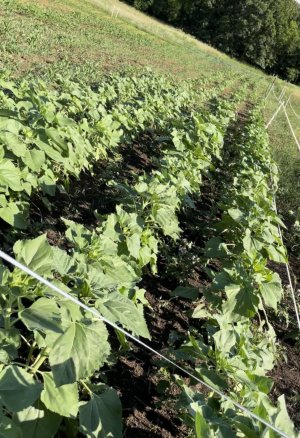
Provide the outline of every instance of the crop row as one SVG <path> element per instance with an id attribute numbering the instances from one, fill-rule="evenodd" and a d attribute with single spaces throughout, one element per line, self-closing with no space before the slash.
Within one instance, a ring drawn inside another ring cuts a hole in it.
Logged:
<path id="1" fill-rule="evenodd" d="M 234 113 L 231 109 L 234 104 L 224 100 L 213 116 L 186 111 L 186 103 L 192 97 L 182 91 L 180 97 L 183 103 L 179 106 L 179 97 L 172 95 L 173 105 L 172 112 L 160 118 L 161 132 L 166 134 L 162 146 L 162 156 L 160 169 L 141 177 L 131 186 L 123 185 L 120 189 L 125 205 L 118 205 L 114 214 L 99 218 L 99 227 L 91 231 L 82 225 L 66 220 L 66 238 L 72 243 L 72 249 L 68 251 L 49 245 L 44 234 L 32 240 L 18 241 L 14 246 L 14 253 L 17 259 L 95 308 L 113 322 L 118 322 L 138 336 L 150 337 L 143 315 L 144 293 L 137 285 L 142 275 L 143 268 L 149 264 L 155 272 L 159 240 L 159 233 L 177 238 L 180 232 L 176 212 L 183 202 L 188 202 L 188 195 L 199 190 L 202 173 L 212 166 L 212 157 L 218 157 L 224 140 L 222 134 Z M 101 429 L 110 430 L 117 437 L 121 432 L 120 403 L 114 390 L 105 386 L 98 377 L 96 385 L 91 378 L 99 375 L 99 368 L 109 361 L 110 349 L 107 330 L 102 322 L 93 320 L 67 301 L 49 295 L 49 290 L 17 269 L 10 271 L 2 265 L 1 270 L 1 305 L 3 310 L 2 349 L 2 367 L 0 388 L 5 426 L 15 436 L 36 436 L 43 431 L 43 435 L 52 437 L 54 430 L 75 427 L 78 411 L 81 430 L 89 436 L 102 436 Z M 153 92 L 152 99 L 155 103 L 155 120 L 161 101 Z M 37 428 L 33 421 L 42 416 Z M 9 395 L 4 389 L 10 386 Z M 111 413 L 106 412 L 109 407 L 113 408 Z M 87 397 L 89 401 L 79 401 Z M 218 127 L 214 124 L 217 119 Z"/>
<path id="2" fill-rule="evenodd" d="M 261 108 L 256 108 L 250 112 L 242 134 L 228 146 L 226 168 L 229 176 L 221 182 L 218 206 L 221 215 L 220 219 L 209 225 L 209 233 L 213 236 L 205 245 L 203 263 L 206 259 L 206 271 L 212 283 L 206 288 L 193 313 L 193 317 L 203 321 L 202 330 L 193 332 L 187 341 L 173 353 L 177 358 L 192 363 L 199 377 L 261 417 L 292 437 L 298 436 L 288 416 L 283 395 L 278 400 L 278 405 L 274 406 L 268 396 L 274 384 L 268 374 L 273 368 L 277 357 L 275 332 L 268 319 L 268 307 L 276 311 L 283 294 L 280 277 L 268 267 L 269 260 L 280 263 L 286 262 L 286 254 L 279 235 L 278 226 L 282 224 L 274 209 L 274 193 L 277 181 L 277 168 L 271 158 Z M 178 378 L 177 383 L 183 388 L 179 406 L 188 425 L 194 425 L 196 437 L 209 436 L 243 436 L 247 437 L 276 436 L 265 425 L 236 410 L 234 405 L 211 392 L 207 399 Z M 208 434 L 203 436 L 203 429 Z"/>
<path id="3" fill-rule="evenodd" d="M 50 88 L 43 82 L 31 83 L 26 81 L 16 84 L 4 80 L 0 80 L 0 142 L 2 146 L 0 154 L 0 218 L 16 228 L 27 229 L 31 192 L 38 193 L 42 202 L 49 206 L 48 198 L 55 195 L 57 189 L 68 191 L 70 176 L 78 177 L 84 169 L 91 170 L 93 163 L 100 158 L 104 159 L 113 153 L 121 142 L 130 141 L 140 132 L 149 127 L 153 129 L 159 128 L 167 120 L 177 116 L 187 109 L 198 105 L 197 100 L 205 99 L 213 93 L 206 89 L 207 85 L 199 83 L 195 84 L 182 83 L 180 88 L 161 77 L 147 73 L 138 77 L 129 78 L 125 76 L 114 75 L 93 88 L 59 78 L 54 88 Z M 223 85 L 219 77 L 220 87 Z M 193 88 L 197 87 L 197 95 Z"/>
<path id="4" fill-rule="evenodd" d="M 67 243 L 63 248 L 50 246 L 44 233 L 35 239 L 17 241 L 13 248 L 14 255 L 20 261 L 98 311 L 110 321 L 118 323 L 137 336 L 151 338 L 142 312 L 147 300 L 138 285 L 147 267 L 157 274 L 157 257 L 166 239 L 180 240 L 181 231 L 177 213 L 184 208 L 195 209 L 193 198 L 199 196 L 203 176 L 209 177 L 222 160 L 224 139 L 228 126 L 235 118 L 235 109 L 247 94 L 247 83 L 232 96 L 216 101 L 216 96 L 202 83 L 201 106 L 199 102 L 199 84 L 184 83 L 176 87 L 164 78 L 148 73 L 131 79 L 116 74 L 93 89 L 63 79 L 50 91 L 42 82 L 34 86 L 25 82 L 19 86 L 3 81 L 1 100 L 4 108 L 0 114 L 0 140 L 4 146 L 0 174 L 2 193 L 1 219 L 18 228 L 27 228 L 31 191 L 37 191 L 46 206 L 57 190 L 69 188 L 71 176 L 79 178 L 83 169 L 91 170 L 94 162 L 116 156 L 121 143 L 130 144 L 139 133 L 150 129 L 158 135 L 160 159 L 151 174 L 133 175 L 130 183 L 116 179 L 109 183 L 115 187 L 119 201 L 114 213 L 103 215 L 95 212 L 99 225 L 93 229 L 63 218 Z M 174 354 L 188 363 L 193 357 L 202 366 L 195 369 L 198 374 L 240 401 L 247 397 L 247 406 L 271 421 L 287 421 L 282 400 L 278 410 L 271 406 L 267 394 L 271 388 L 270 380 L 265 375 L 273 366 L 275 356 L 275 337 L 268 320 L 253 325 L 252 318 L 264 312 L 264 306 L 276 307 L 282 295 L 280 280 L 267 266 L 267 260 L 284 261 L 285 255 L 275 227 L 280 222 L 273 210 L 269 186 L 270 166 L 275 180 L 275 166 L 270 160 L 262 122 L 257 109 L 250 117 L 242 143 L 236 145 L 229 173 L 234 176 L 229 187 L 223 186 L 220 204 L 222 219 L 210 231 L 214 237 L 206 245 L 207 264 L 217 259 L 218 273 L 211 271 L 212 284 L 195 310 L 194 317 L 205 319 L 209 343 L 194 335 Z M 0 429 L 8 437 L 51 437 L 59 431 L 73 437 L 79 431 L 91 437 L 121 436 L 121 405 L 116 391 L 108 386 L 103 369 L 113 364 L 116 353 L 110 346 L 108 331 L 102 322 L 94 319 L 66 300 L 53 295 L 50 290 L 18 269 L 11 270 L 0 265 L 0 301 L 4 320 L 0 332 L 0 396 L 3 407 Z M 178 408 L 199 437 L 201 426 L 211 434 L 234 433 L 237 429 L 246 436 L 258 436 L 263 430 L 244 416 L 232 416 L 232 407 L 212 397 L 209 403 L 177 378 L 184 395 Z M 234 82 L 218 78 L 220 89 Z M 123 336 L 116 332 L 121 347 L 128 346 Z M 209 112 L 203 108 L 203 102 L 210 100 Z M 289 427 L 280 423 L 282 429 Z"/>

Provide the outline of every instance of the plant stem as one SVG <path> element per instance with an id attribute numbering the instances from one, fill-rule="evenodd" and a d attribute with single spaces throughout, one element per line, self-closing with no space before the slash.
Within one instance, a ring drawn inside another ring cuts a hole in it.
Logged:
<path id="1" fill-rule="evenodd" d="M 23 340 L 26 344 L 28 346 L 31 348 L 31 344 L 30 343 L 25 337 L 26 336 L 23 336 L 22 334 L 20 335 Z"/>
<path id="2" fill-rule="evenodd" d="M 10 321 L 11 308 L 9 307 L 7 308 L 5 308 L 4 325 L 5 330 L 9 330 L 11 326 Z"/>
<path id="3" fill-rule="evenodd" d="M 33 363 L 31 372 L 33 373 L 37 373 L 36 372 L 47 358 L 50 350 L 48 347 L 44 347 L 41 351 L 40 353 L 37 357 L 34 363 Z"/>
<path id="4" fill-rule="evenodd" d="M 32 356 L 34 349 L 36 345 L 36 341 L 34 341 L 30 346 L 30 348 L 26 362 L 26 366 L 27 365 L 29 366 Z"/>
<path id="5" fill-rule="evenodd" d="M 91 397 L 92 394 L 92 391 L 91 390 L 86 384 L 83 380 L 80 380 L 80 382 L 85 388 Z"/>
<path id="6" fill-rule="evenodd" d="M 14 361 L 10 363 L 13 365 L 14 365 L 25 368 L 27 369 L 27 368 L 31 371 L 33 371 L 33 367 L 25 364 L 24 363 L 16 362 L 15 363 Z M 43 372 L 42 371 L 36 370 L 35 373 L 40 373 L 42 376 Z"/>

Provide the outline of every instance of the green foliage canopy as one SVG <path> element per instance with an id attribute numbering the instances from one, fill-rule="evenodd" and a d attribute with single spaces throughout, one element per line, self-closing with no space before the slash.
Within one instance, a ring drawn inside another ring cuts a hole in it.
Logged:
<path id="1" fill-rule="evenodd" d="M 130 4 L 141 10 L 149 13 L 171 24 L 182 28 L 196 37 L 233 56 L 248 62 L 270 73 L 277 74 L 290 81 L 299 82 L 300 76 L 300 7 L 295 0 L 163 0 L 125 0 Z"/>

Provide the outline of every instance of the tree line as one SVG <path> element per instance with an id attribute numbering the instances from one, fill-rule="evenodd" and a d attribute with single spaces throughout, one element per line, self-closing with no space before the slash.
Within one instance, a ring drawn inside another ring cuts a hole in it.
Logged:
<path id="1" fill-rule="evenodd" d="M 193 35 L 197 38 L 213 46 L 230 55 L 245 61 L 264 70 L 268 73 L 276 74 L 292 82 L 300 83 L 300 5 L 294 0 L 124 0 L 128 3 L 143 11 L 148 13 Z"/>

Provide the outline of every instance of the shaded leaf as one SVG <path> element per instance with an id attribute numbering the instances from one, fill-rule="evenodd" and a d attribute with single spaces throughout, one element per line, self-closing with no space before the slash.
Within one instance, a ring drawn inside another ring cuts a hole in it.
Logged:
<path id="1" fill-rule="evenodd" d="M 113 322 L 119 322 L 123 325 L 128 329 L 133 332 L 137 335 L 150 339 L 150 335 L 143 315 L 137 308 L 135 304 L 130 300 L 126 297 L 117 292 L 111 293 L 106 298 L 101 300 L 97 300 L 96 306 L 99 311 L 104 317 Z"/>
<path id="2" fill-rule="evenodd" d="M 0 397 L 3 404 L 10 410 L 14 412 L 17 412 L 33 404 L 38 398 L 42 390 L 42 385 L 33 378 L 33 376 L 20 367 L 14 365 L 10 365 L 3 370 L 0 375 Z"/>
<path id="3" fill-rule="evenodd" d="M 51 372 L 43 372 L 44 385 L 44 389 L 41 394 L 41 399 L 45 406 L 51 411 L 66 417 L 76 417 L 79 408 L 79 404 L 77 383 L 63 385 L 58 387 L 56 386 Z"/>
<path id="4" fill-rule="evenodd" d="M 52 369 L 54 380 L 57 386 L 63 385 L 76 382 L 78 379 L 90 376 L 94 371 L 102 366 L 107 358 L 110 351 L 110 347 L 107 340 L 108 334 L 104 324 L 100 321 L 93 321 L 88 320 L 81 322 L 70 322 L 65 328 L 65 332 L 55 340 L 50 353 L 49 359 Z"/>
<path id="5" fill-rule="evenodd" d="M 100 395 L 92 394 L 90 401 L 83 403 L 79 410 L 80 425 L 83 432 L 90 438 L 122 438 L 122 418 L 121 403 L 116 391 L 110 387 L 107 391 Z"/>
<path id="6" fill-rule="evenodd" d="M 60 416 L 46 409 L 41 402 L 37 402 L 36 406 L 31 406 L 21 411 L 14 415 L 14 419 L 16 423 L 21 428 L 23 438 L 53 438 L 58 430 L 61 420 Z"/>

